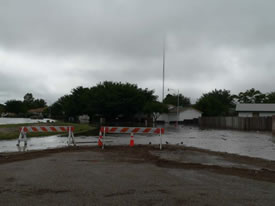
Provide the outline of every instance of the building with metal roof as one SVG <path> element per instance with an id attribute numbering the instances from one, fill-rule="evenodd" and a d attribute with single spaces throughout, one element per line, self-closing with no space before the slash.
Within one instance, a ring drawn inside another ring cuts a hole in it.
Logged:
<path id="1" fill-rule="evenodd" d="M 238 112 L 238 116 L 241 117 L 269 117 L 275 115 L 275 104 L 237 104 L 236 107 L 236 112 Z"/>

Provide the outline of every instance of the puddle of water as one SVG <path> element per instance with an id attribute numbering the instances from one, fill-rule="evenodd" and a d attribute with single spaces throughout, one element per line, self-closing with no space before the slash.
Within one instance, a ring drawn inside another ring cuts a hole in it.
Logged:
<path id="1" fill-rule="evenodd" d="M 7 124 L 17 124 L 30 123 L 34 123 L 45 122 L 49 121 L 52 122 L 56 120 L 48 119 L 38 119 L 22 118 L 8 118 L 0 117 L 0 125 Z"/>
<path id="2" fill-rule="evenodd" d="M 67 147 L 68 145 L 68 138 L 55 135 L 51 136 L 34 138 L 28 138 L 27 147 L 24 147 L 24 142 L 21 142 L 19 147 L 16 146 L 17 142 L 17 140 L 8 140 L 0 141 L 0 153 L 3 152 L 12 152 L 23 151 L 40 150 L 54 148 Z M 76 140 L 77 141 L 81 144 L 83 144 L 80 142 L 85 142 L 85 145 L 96 145 L 97 143 L 97 137 L 90 137 L 80 136 L 82 137 L 77 137 Z"/>
<path id="3" fill-rule="evenodd" d="M 247 132 L 227 130 L 200 130 L 199 128 L 191 127 L 182 127 L 177 129 L 173 128 L 168 129 L 166 136 L 169 141 L 174 144 L 181 142 L 185 145 L 195 147 L 216 151 L 238 154 L 247 156 L 256 157 L 272 160 L 275 160 L 275 148 L 274 139 L 271 133 L 251 132 Z"/>
<path id="4" fill-rule="evenodd" d="M 162 137 L 163 146 L 165 147 L 166 143 L 174 145 L 176 144 L 195 147 L 215 151 L 224 152 L 242 155 L 267 159 L 271 160 L 275 160 L 275 141 L 271 133 L 250 132 L 246 132 L 226 130 L 201 130 L 195 127 L 181 127 L 177 128 L 173 127 L 167 127 L 165 133 Z M 67 137 L 60 137 L 55 135 L 55 136 L 32 138 L 28 139 L 28 145 L 26 150 L 35 150 L 62 147 L 67 147 Z M 105 139 L 106 145 L 129 145 L 130 139 L 130 135 L 108 135 Z M 149 143 L 154 144 L 159 144 L 159 136 L 151 136 L 135 135 L 135 145 L 142 144 L 148 145 Z M 0 152 L 14 152 L 19 150 L 16 146 L 17 140 L 0 141 Z M 76 137 L 76 142 L 89 142 L 91 143 L 78 144 L 81 145 L 97 145 L 98 136 L 92 136 L 86 137 Z"/>
<path id="5" fill-rule="evenodd" d="M 65 137 L 59 137 L 55 135 L 56 136 L 52 136 L 37 138 L 28 138 L 28 143 L 26 148 L 24 148 L 24 142 L 21 142 L 21 146 L 19 147 L 16 146 L 17 142 L 17 140 L 4 140 L 0 142 L 0 152 L 11 152 L 22 151 L 37 150 L 50 148 L 54 148 L 63 147 L 67 145 L 67 138 Z"/>

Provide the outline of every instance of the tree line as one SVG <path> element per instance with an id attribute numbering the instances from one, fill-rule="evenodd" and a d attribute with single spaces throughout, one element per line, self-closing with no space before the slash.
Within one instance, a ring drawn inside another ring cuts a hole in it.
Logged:
<path id="1" fill-rule="evenodd" d="M 175 106 L 179 105 L 184 107 L 191 106 L 203 112 L 203 116 L 220 116 L 235 115 L 235 107 L 237 103 L 275 103 L 275 92 L 263 93 L 253 88 L 237 94 L 233 94 L 228 90 L 214 90 L 203 94 L 192 106 L 189 98 L 181 94 L 167 94 L 163 102 L 157 101 L 158 97 L 155 95 L 153 90 L 139 88 L 136 84 L 116 82 L 106 81 L 89 88 L 83 87 L 81 86 L 73 89 L 70 94 L 65 95 L 61 97 L 44 111 L 45 115 L 55 118 L 68 120 L 70 118 L 77 118 L 78 115 L 87 114 L 92 118 L 98 118 L 103 117 L 109 120 L 119 119 L 122 120 L 134 120 L 135 117 L 140 114 L 151 116 L 156 120 L 160 114 L 168 111 L 168 105 L 170 104 Z M 9 112 L 17 114 L 26 114 L 28 110 L 47 106 L 46 100 L 40 99 L 35 99 L 31 93 L 27 93 L 24 97 L 24 101 L 16 100 L 8 100 L 4 105 L 0 104 L 0 113 L 5 112 Z"/>
<path id="2" fill-rule="evenodd" d="M 219 116 L 236 115 L 235 108 L 237 103 L 275 103 L 275 92 L 271 92 L 265 94 L 253 88 L 237 94 L 233 94 L 228 90 L 214 90 L 203 94 L 192 106 L 190 99 L 182 94 L 167 94 L 162 103 L 157 100 L 158 97 L 155 95 L 153 90 L 143 89 L 134 84 L 126 83 L 127 84 L 106 81 L 90 88 L 78 87 L 72 90 L 71 94 L 62 96 L 50 108 L 52 115 L 56 117 L 75 117 L 82 114 L 87 114 L 91 117 L 103 117 L 110 120 L 113 119 L 125 119 L 129 120 L 134 118 L 138 114 L 142 113 L 157 119 L 160 114 L 168 111 L 168 105 L 180 106 L 184 107 L 191 106 L 203 112 L 203 116 Z"/>
<path id="3" fill-rule="evenodd" d="M 202 111 L 204 116 L 222 116 L 235 115 L 235 107 L 237 103 L 275 103 L 275 92 L 265 93 L 267 94 L 260 92 L 260 91 L 253 88 L 251 89 L 244 91 L 246 92 L 241 92 L 238 94 L 233 94 L 228 90 L 218 90 L 216 89 L 210 92 L 203 94 L 197 101 L 195 105 L 195 107 L 201 111 Z"/>
<path id="4" fill-rule="evenodd" d="M 88 88 L 78 87 L 72 90 L 71 94 L 60 97 L 49 109 L 53 117 L 62 118 L 77 117 L 78 115 L 87 114 L 93 118 L 98 118 L 103 117 L 108 120 L 120 119 L 121 120 L 132 120 L 136 117 L 134 116 L 142 113 L 148 115 L 165 112 L 167 109 L 166 105 L 159 102 L 153 90 L 137 88 L 139 87 L 134 84 L 126 83 L 105 81 L 105 82 L 97 84 L 96 86 Z"/>
<path id="5" fill-rule="evenodd" d="M 29 110 L 31 109 L 35 109 L 45 107 L 47 107 L 47 104 L 45 100 L 43 99 L 36 99 L 34 98 L 32 93 L 28 93 L 24 95 L 23 100 L 24 101 L 18 100 L 10 100 L 6 101 L 4 105 L 2 104 L 0 104 L 0 114 L 3 113 L 13 113 L 17 115 L 17 116 L 21 116 L 23 117 L 27 116 Z"/>

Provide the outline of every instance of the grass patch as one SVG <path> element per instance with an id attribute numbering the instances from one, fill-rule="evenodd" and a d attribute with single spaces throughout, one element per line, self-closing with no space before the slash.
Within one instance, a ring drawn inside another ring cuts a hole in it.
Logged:
<path id="1" fill-rule="evenodd" d="M 18 139 L 20 128 L 23 126 L 74 126 L 75 129 L 74 134 L 75 136 L 82 135 L 93 135 L 97 134 L 97 129 L 87 124 L 68 123 L 60 122 L 57 122 L 53 123 L 40 123 L 20 124 L 12 124 L 0 125 L 0 140 Z M 34 137 L 49 136 L 59 134 L 66 136 L 67 136 L 67 133 L 44 132 L 34 132 L 32 133 L 27 133 L 28 138 L 29 137 Z"/>

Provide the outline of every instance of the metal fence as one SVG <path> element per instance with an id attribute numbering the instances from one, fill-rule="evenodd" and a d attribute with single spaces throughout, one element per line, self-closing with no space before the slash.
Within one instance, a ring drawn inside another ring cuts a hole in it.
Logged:
<path id="1" fill-rule="evenodd" d="M 247 131 L 272 131 L 272 117 L 201 117 L 199 120 L 199 124 L 200 128 L 207 128 L 226 129 L 244 130 Z"/>

